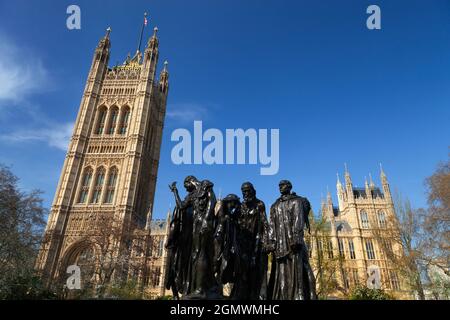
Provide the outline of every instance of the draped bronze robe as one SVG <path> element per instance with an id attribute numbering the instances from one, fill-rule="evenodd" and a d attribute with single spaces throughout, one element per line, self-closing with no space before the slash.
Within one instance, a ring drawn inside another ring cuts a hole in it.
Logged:
<path id="1" fill-rule="evenodd" d="M 308 259 L 307 248 L 304 242 L 304 234 L 305 218 L 307 215 L 304 203 L 305 199 L 294 194 L 282 195 L 272 206 L 270 211 L 269 232 L 269 245 L 274 251 L 274 258 L 272 262 L 272 267 L 269 284 L 269 299 L 276 300 L 308 300 L 315 297 L 315 283 Z"/>

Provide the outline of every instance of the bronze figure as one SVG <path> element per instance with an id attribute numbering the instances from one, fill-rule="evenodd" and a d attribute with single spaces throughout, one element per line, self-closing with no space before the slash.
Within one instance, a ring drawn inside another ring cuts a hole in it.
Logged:
<path id="1" fill-rule="evenodd" d="M 236 257 L 235 270 L 236 276 L 231 295 L 231 298 L 235 300 L 263 300 L 266 298 L 267 280 L 267 255 L 264 249 L 264 245 L 267 234 L 268 225 L 266 216 L 264 203 L 256 197 L 256 191 L 250 182 L 246 182 L 242 184 L 241 190 L 243 197 L 243 202 L 240 210 L 240 214 L 237 218 L 236 233 L 237 249 L 238 253 Z"/>
<path id="2" fill-rule="evenodd" d="M 184 185 L 188 193 L 184 201 L 180 199 L 175 182 L 169 187 L 175 196 L 176 206 L 174 212 L 167 246 L 169 250 L 169 264 L 166 288 L 172 288 L 174 295 L 181 291 L 183 299 L 196 299 L 219 298 L 221 295 L 213 272 L 214 254 L 213 238 L 216 219 L 214 211 L 216 200 L 213 188 L 213 183 L 207 180 L 201 181 L 192 176 L 188 176 L 185 180 Z"/>
<path id="3" fill-rule="evenodd" d="M 315 286 L 315 280 L 309 263 L 307 247 L 304 241 L 304 229 L 307 225 L 308 216 L 310 209 L 309 201 L 305 198 L 299 196 L 292 192 L 292 184 L 286 180 L 282 180 L 279 184 L 279 188 L 281 195 L 272 206 L 270 210 L 268 249 L 273 252 L 273 257 L 272 266 L 269 284 L 269 298 L 273 300 L 307 300 L 316 299 Z"/>

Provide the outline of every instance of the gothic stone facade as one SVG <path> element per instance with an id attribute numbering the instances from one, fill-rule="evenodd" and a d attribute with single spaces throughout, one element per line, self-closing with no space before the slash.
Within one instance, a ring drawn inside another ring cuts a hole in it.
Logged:
<path id="1" fill-rule="evenodd" d="M 161 296 L 171 295 L 171 292 L 166 290 L 164 285 L 167 265 L 167 251 L 165 247 L 169 230 L 171 214 L 169 211 L 166 220 L 160 219 L 152 220 L 150 229 L 152 236 L 153 246 L 151 254 L 151 259 L 148 260 L 146 268 L 149 270 L 148 277 L 144 278 L 143 285 L 145 288 L 145 295 L 151 298 L 155 298 Z"/>
<path id="2" fill-rule="evenodd" d="M 401 279 L 399 271 L 387 257 L 386 249 L 398 255 L 402 255 L 402 249 L 397 242 L 391 240 L 392 232 L 389 228 L 395 218 L 394 204 L 386 174 L 381 169 L 381 189 L 375 186 L 371 177 L 370 182 L 365 182 L 364 188 L 354 187 L 349 173 L 346 168 L 344 186 L 338 176 L 337 185 L 338 207 L 334 207 L 329 191 L 326 200 L 322 202 L 321 210 L 323 227 L 318 233 L 313 232 L 309 241 L 311 260 L 317 277 L 319 277 L 319 263 L 333 265 L 330 261 L 335 261 L 335 269 L 331 275 L 336 284 L 336 289 L 330 296 L 337 298 L 342 297 L 357 285 L 367 285 L 368 274 L 373 266 L 379 269 L 381 288 L 392 294 L 395 298 L 411 298 L 411 293 Z"/>
<path id="3" fill-rule="evenodd" d="M 138 234 L 145 243 L 149 233 L 147 221 L 151 221 L 151 211 L 153 203 L 169 84 L 166 62 L 158 80 L 156 76 L 158 57 L 158 47 L 157 28 L 155 28 L 143 54 L 138 50 L 133 58 L 128 57 L 123 64 L 110 68 L 108 64 L 110 56 L 110 28 L 100 41 L 95 50 L 72 136 L 48 220 L 43 243 L 35 266 L 50 283 L 59 277 L 66 276 L 66 269 L 68 265 L 79 263 L 101 253 L 102 248 L 88 238 L 103 221 L 112 221 L 117 234 L 108 249 L 114 251 L 113 257 L 130 250 L 130 239 L 125 240 L 124 234 Z M 141 255 L 145 257 L 148 251 L 144 248 Z"/>

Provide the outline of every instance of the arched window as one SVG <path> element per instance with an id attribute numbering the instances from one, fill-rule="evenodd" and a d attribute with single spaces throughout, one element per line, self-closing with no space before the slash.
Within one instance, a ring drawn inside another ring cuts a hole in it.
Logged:
<path id="1" fill-rule="evenodd" d="M 118 115 L 118 109 L 117 107 L 113 107 L 111 108 L 110 109 L 109 122 L 107 134 L 114 134 L 117 125 Z"/>
<path id="2" fill-rule="evenodd" d="M 376 259 L 375 254 L 373 243 L 371 239 L 366 239 L 365 241 L 365 245 L 366 249 L 367 257 L 369 260 L 373 260 Z"/>
<path id="3" fill-rule="evenodd" d="M 122 110 L 121 115 L 120 125 L 119 129 L 119 133 L 123 135 L 126 134 L 127 130 L 130 113 L 130 109 L 128 107 L 124 107 Z"/>
<path id="4" fill-rule="evenodd" d="M 108 180 L 107 182 L 105 202 L 109 204 L 113 202 L 118 174 L 118 171 L 116 167 L 112 167 L 109 172 Z"/>
<path id="5" fill-rule="evenodd" d="M 107 110 L 106 112 L 106 107 L 103 106 L 98 109 L 98 111 L 97 124 L 95 132 L 97 134 L 103 134 L 105 125 Z"/>
<path id="6" fill-rule="evenodd" d="M 354 249 L 354 244 L 352 239 L 349 239 L 348 242 L 350 258 L 352 259 L 356 259 L 355 248 Z"/>
<path id="7" fill-rule="evenodd" d="M 89 167 L 84 170 L 84 174 L 81 183 L 80 191 L 78 201 L 78 203 L 85 203 L 87 199 L 89 193 L 89 189 L 92 178 L 93 172 L 92 168 Z"/>
<path id="8" fill-rule="evenodd" d="M 164 244 L 164 239 L 160 239 L 158 244 L 158 248 L 157 257 L 161 257 L 163 256 Z"/>
<path id="9" fill-rule="evenodd" d="M 333 250 L 333 244 L 331 240 L 328 240 L 328 258 L 331 259 L 334 257 Z"/>
<path id="10" fill-rule="evenodd" d="M 367 213 L 365 211 L 361 211 L 360 217 L 361 215 L 361 220 L 362 228 L 364 229 L 368 229 L 369 227 L 369 221 Z"/>
<path id="11" fill-rule="evenodd" d="M 380 228 L 385 228 L 386 226 L 386 220 L 385 213 L 382 211 L 381 210 L 378 214 L 378 223 Z"/>
<path id="12" fill-rule="evenodd" d="M 102 167 L 100 167 L 97 171 L 95 181 L 93 193 L 92 197 L 91 202 L 92 203 L 96 204 L 100 202 L 103 185 L 105 176 L 105 169 Z"/>
<path id="13" fill-rule="evenodd" d="M 345 259 L 345 253 L 344 240 L 341 238 L 339 238 L 338 241 L 338 246 L 340 258 L 341 257 Z"/>

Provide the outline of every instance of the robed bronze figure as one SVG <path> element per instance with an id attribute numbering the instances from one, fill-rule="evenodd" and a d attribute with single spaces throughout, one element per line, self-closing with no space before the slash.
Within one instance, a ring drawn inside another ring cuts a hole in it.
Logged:
<path id="1" fill-rule="evenodd" d="M 174 193 L 176 205 L 171 219 L 168 238 L 166 245 L 168 252 L 168 268 L 166 269 L 165 284 L 166 289 L 171 289 L 175 299 L 179 299 L 179 293 L 186 296 L 189 286 L 189 266 L 191 259 L 192 239 L 193 217 L 193 207 L 197 189 L 199 184 L 197 179 L 192 176 L 188 176 L 184 181 L 184 186 L 187 192 L 185 199 L 181 201 L 175 181 L 170 187 L 171 191 Z"/>
<path id="2" fill-rule="evenodd" d="M 234 282 L 236 274 L 239 270 L 235 269 L 236 258 L 238 254 L 237 233 L 237 221 L 240 215 L 241 202 L 238 196 L 234 194 L 228 194 L 220 203 L 217 214 L 217 225 L 214 238 L 215 254 L 215 267 L 214 271 L 216 275 L 218 283 L 221 285 Z"/>
<path id="3" fill-rule="evenodd" d="M 213 270 L 214 260 L 214 252 L 213 239 L 216 223 L 215 211 L 216 199 L 213 189 L 213 183 L 207 180 L 199 181 L 194 176 L 188 176 L 184 184 L 188 194 L 183 202 L 180 198 L 175 183 L 170 186 L 171 191 L 175 194 L 176 206 L 174 212 L 168 241 L 169 257 L 169 270 L 165 288 L 172 288 L 174 294 L 181 291 L 184 299 L 198 299 L 219 298 L 220 294 Z"/>
<path id="4" fill-rule="evenodd" d="M 264 245 L 267 235 L 268 224 L 266 216 L 264 203 L 256 197 L 256 190 L 250 182 L 244 182 L 241 188 L 243 199 L 239 215 L 236 222 L 236 232 L 237 252 L 235 266 L 235 279 L 231 295 L 231 298 L 235 300 L 262 300 L 266 299 L 267 285 L 267 256 Z"/>
<path id="5" fill-rule="evenodd" d="M 309 263 L 307 246 L 304 241 L 304 228 L 309 225 L 308 216 L 310 209 L 310 205 L 308 200 L 291 192 L 292 188 L 292 184 L 286 180 L 282 180 L 279 185 L 281 195 L 272 206 L 270 210 L 268 249 L 273 252 L 273 256 L 269 286 L 269 299 L 276 300 L 305 300 L 316 299 L 315 286 L 315 279 Z"/>

